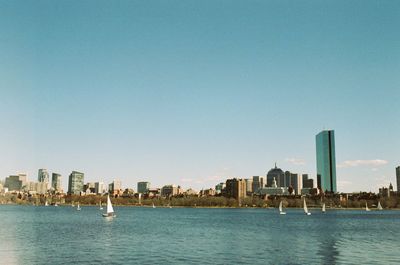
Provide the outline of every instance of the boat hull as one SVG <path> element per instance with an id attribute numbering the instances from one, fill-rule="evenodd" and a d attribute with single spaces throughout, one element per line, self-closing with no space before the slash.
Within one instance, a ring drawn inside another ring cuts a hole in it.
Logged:
<path id="1" fill-rule="evenodd" d="M 116 217 L 116 215 L 112 213 L 107 213 L 109 214 L 106 213 L 104 214 L 102 214 L 102 216 L 108 218 L 106 217 L 113 218 L 111 217 Z"/>

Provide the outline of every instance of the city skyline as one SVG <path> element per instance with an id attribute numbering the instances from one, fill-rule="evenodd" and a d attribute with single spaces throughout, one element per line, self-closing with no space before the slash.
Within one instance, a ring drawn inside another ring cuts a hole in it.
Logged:
<path id="1" fill-rule="evenodd" d="M 108 5 L 106 1 L 86 2 L 69 5 L 67 1 L 44 1 L 39 3 L 5 2 L 0 4 L 0 57 L 3 61 L 0 65 L 0 119 L 2 123 L 0 153 L 0 179 L 15 173 L 26 173 L 31 180 L 36 179 L 38 168 L 63 175 L 62 186 L 66 191 L 69 173 L 74 170 L 85 173 L 85 182 L 101 180 L 107 183 L 119 178 L 125 186 L 135 187 L 137 181 L 150 181 L 154 187 L 173 182 L 198 189 L 211 187 L 227 178 L 238 177 L 264 176 L 277 162 L 280 168 L 316 179 L 315 136 L 320 130 L 335 129 L 337 190 L 345 192 L 377 190 L 396 180 L 395 168 L 400 164 L 398 153 L 400 142 L 398 138 L 400 110 L 397 106 L 400 98 L 399 84 L 400 54 L 398 29 L 400 25 L 399 6 L 396 2 L 354 1 L 339 1 L 326 4 L 307 1 L 295 3 L 275 2 L 235 2 L 225 5 L 210 1 L 199 2 L 171 1 L 155 5 L 150 2 L 122 2 L 118 5 Z"/>

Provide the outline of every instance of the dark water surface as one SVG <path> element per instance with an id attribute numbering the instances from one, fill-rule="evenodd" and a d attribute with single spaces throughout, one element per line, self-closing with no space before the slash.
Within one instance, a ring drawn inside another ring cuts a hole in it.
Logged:
<path id="1" fill-rule="evenodd" d="M 314 209 L 311 216 L 304 215 L 300 209 L 287 209 L 287 215 L 279 215 L 277 210 L 255 209 L 148 208 L 124 207 L 115 207 L 117 217 L 111 220 L 101 217 L 101 213 L 97 207 L 83 207 L 80 212 L 71 207 L 17 206 L 0 206 L 0 264 L 64 264 L 73 262 L 92 264 L 324 264 L 400 264 L 400 211 L 376 211 L 330 210 L 325 215 Z"/>

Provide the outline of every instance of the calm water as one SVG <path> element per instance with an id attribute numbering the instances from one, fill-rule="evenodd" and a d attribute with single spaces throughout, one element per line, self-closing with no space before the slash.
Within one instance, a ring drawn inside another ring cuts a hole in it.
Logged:
<path id="1" fill-rule="evenodd" d="M 300 210 L 287 209 L 287 216 L 280 216 L 276 210 L 256 209 L 244 209 L 140 208 L 116 207 L 117 217 L 110 221 L 100 216 L 100 211 L 95 207 L 85 207 L 79 212 L 69 207 L 0 206 L 0 264 L 64 264 L 68 262 L 115 264 L 149 264 L 153 263 L 194 264 L 400 264 L 400 211 L 365 212 L 361 211 L 329 211 L 324 215 L 314 209 L 312 216 L 305 216 Z"/>

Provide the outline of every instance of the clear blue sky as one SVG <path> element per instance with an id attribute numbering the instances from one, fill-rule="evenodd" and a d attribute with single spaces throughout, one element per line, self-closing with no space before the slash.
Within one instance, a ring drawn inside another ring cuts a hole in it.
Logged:
<path id="1" fill-rule="evenodd" d="M 230 176 L 245 177 L 264 174 L 277 162 L 281 169 L 310 174 L 315 179 L 315 135 L 324 128 L 335 129 L 338 190 L 343 191 L 376 190 L 380 186 L 395 181 L 395 166 L 400 164 L 400 33 L 400 1 L 187 1 L 12 1 L 0 0 L 0 175 L 2 179 L 11 174 L 25 171 L 31 180 L 36 180 L 38 167 L 62 174 L 65 189 L 69 172 L 75 170 L 85 172 L 85 181 L 121 179 L 124 187 L 136 187 L 136 181 L 149 180 L 154 187 L 172 183 L 197 189 L 211 187 Z"/>

